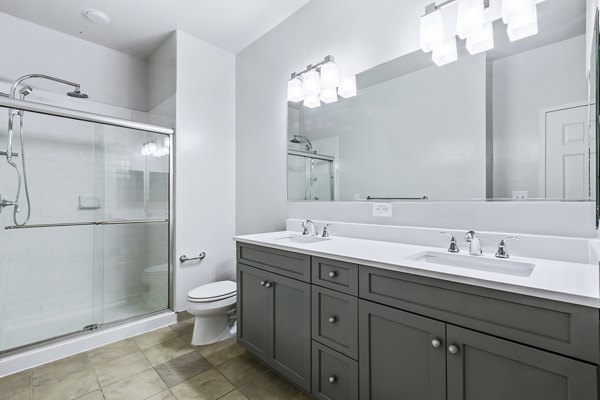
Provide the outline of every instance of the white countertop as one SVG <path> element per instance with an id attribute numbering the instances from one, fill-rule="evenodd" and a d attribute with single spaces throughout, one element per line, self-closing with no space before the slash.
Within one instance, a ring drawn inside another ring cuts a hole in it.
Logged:
<path id="1" fill-rule="evenodd" d="M 511 257 L 509 261 L 517 261 L 536 264 L 532 274 L 526 277 L 450 266 L 444 266 L 418 261 L 410 258 L 427 251 L 445 252 L 446 249 L 433 247 L 342 237 L 333 237 L 329 240 L 310 243 L 300 243 L 281 240 L 292 235 L 301 235 L 297 232 L 282 231 L 275 232 L 233 237 L 237 241 L 343 261 L 369 266 L 451 281 L 570 303 L 600 308 L 600 280 L 598 264 L 584 264 L 520 257 Z M 494 258 L 494 254 L 484 254 L 483 258 Z"/>

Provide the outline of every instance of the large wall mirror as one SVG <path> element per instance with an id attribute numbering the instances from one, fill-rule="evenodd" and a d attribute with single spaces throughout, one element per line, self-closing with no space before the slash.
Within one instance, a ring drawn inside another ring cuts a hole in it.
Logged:
<path id="1" fill-rule="evenodd" d="M 373 199 L 484 200 L 534 199 L 538 200 L 593 201 L 596 197 L 596 126 L 595 95 L 590 102 L 590 82 L 587 72 L 586 31 L 586 0 L 549 0 L 538 5 L 539 34 L 516 42 L 510 42 L 502 20 L 495 23 L 495 48 L 491 51 L 473 56 L 459 47 L 459 61 L 440 67 L 433 65 L 430 54 L 417 51 L 363 72 L 357 76 L 358 96 L 310 109 L 299 103 L 289 103 L 288 128 L 288 200 L 293 201 L 349 201 Z"/>

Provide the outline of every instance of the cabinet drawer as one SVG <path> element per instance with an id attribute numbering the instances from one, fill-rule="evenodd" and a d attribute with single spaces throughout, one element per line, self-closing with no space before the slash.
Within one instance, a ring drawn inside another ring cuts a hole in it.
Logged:
<path id="1" fill-rule="evenodd" d="M 317 399 L 330 400 L 358 400 L 358 364 L 357 362 L 322 345 L 313 341 L 312 350 L 312 358 L 313 362 L 312 373 L 312 393 Z"/>
<path id="2" fill-rule="evenodd" d="M 600 334 L 599 329 L 599 314 L 597 309 L 500 291 L 397 272 L 367 267 L 360 267 L 360 297 L 380 303 L 519 342 L 595 363 L 599 361 Z"/>
<path id="3" fill-rule="evenodd" d="M 238 242 L 237 245 L 237 261 L 240 263 L 262 269 L 305 282 L 310 282 L 310 256 L 298 253 L 285 251 Z"/>
<path id="4" fill-rule="evenodd" d="M 358 295 L 358 265 L 339 261 L 326 259 L 317 257 L 313 257 L 312 262 L 312 282 L 318 285 L 356 296 Z"/>
<path id="5" fill-rule="evenodd" d="M 316 286 L 312 286 L 312 338 L 354 359 L 358 359 L 358 298 Z"/>

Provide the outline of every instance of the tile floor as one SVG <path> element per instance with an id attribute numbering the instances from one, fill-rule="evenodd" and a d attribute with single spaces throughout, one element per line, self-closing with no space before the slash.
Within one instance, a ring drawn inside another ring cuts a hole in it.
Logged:
<path id="1" fill-rule="evenodd" d="M 188 319 L 177 324 L 44 365 L 0 379 L 0 400 L 197 400 L 269 400 L 273 399 L 308 400 L 307 396 L 272 372 L 267 367 L 251 356 L 235 343 L 235 339 L 212 345 L 195 347 L 190 344 L 194 319 Z"/>

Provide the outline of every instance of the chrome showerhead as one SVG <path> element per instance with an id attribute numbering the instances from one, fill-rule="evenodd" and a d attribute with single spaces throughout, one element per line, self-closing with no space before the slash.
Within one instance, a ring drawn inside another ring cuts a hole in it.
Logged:
<path id="1" fill-rule="evenodd" d="M 19 92 L 20 93 L 22 98 L 23 98 L 28 95 L 32 93 L 33 89 L 30 86 L 26 85 L 24 86 L 23 86 Z"/>
<path id="2" fill-rule="evenodd" d="M 77 87 L 74 91 L 68 92 L 67 95 L 74 98 L 87 99 L 89 96 L 86 94 L 81 92 L 79 88 Z"/>

